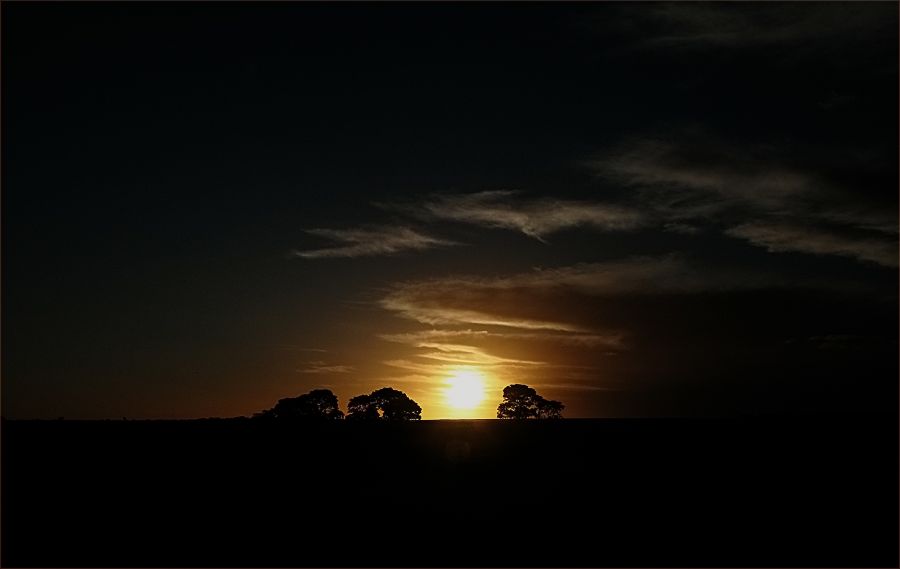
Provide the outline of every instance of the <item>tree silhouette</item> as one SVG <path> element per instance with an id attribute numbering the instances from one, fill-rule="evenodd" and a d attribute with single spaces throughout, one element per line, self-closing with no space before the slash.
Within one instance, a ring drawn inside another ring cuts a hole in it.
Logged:
<path id="1" fill-rule="evenodd" d="M 370 395 L 359 395 L 349 400 L 348 407 L 348 412 L 347 419 L 358 420 L 362 419 L 367 420 L 381 418 L 377 406 L 373 404 L 372 399 Z"/>
<path id="2" fill-rule="evenodd" d="M 512 384 L 503 389 L 503 401 L 498 405 L 497 418 L 504 419 L 527 419 L 531 418 L 544 419 L 557 419 L 562 418 L 562 412 L 564 405 L 558 401 L 545 399 L 532 388 L 522 384 Z"/>
<path id="3" fill-rule="evenodd" d="M 329 389 L 317 389 L 297 397 L 280 399 L 273 408 L 254 415 L 255 418 L 287 420 L 326 420 L 341 419 L 345 417 L 338 407 L 338 399 Z"/>
<path id="4" fill-rule="evenodd" d="M 538 419 L 562 419 L 562 411 L 565 407 L 561 402 L 553 400 L 543 400 L 538 406 Z"/>
<path id="5" fill-rule="evenodd" d="M 348 406 L 348 419 L 357 420 L 375 420 L 379 419 L 392 420 L 421 420 L 421 407 L 404 393 L 386 386 L 367 395 L 360 395 L 351 399 Z"/>
<path id="6" fill-rule="evenodd" d="M 537 412 L 540 397 L 534 389 L 522 384 L 513 384 L 504 388 L 503 393 L 503 400 L 498 407 L 497 418 L 504 418 L 521 419 L 530 418 L 537 418 Z"/>

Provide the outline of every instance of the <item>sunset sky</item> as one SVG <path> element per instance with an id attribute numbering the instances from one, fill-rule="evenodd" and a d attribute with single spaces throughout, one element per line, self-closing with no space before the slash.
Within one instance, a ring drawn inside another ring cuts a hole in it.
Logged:
<path id="1" fill-rule="evenodd" d="M 898 363 L 898 7 L 896 3 L 823 3 L 757 4 L 354 4 L 80 4 L 6 3 L 3 8 L 3 260 L 2 411 L 7 418 L 177 418 L 247 415 L 317 387 L 333 390 L 345 411 L 348 398 L 390 385 L 421 403 L 424 418 L 493 417 L 504 385 L 523 382 L 566 405 L 565 417 L 708 415 L 896 410 Z"/>

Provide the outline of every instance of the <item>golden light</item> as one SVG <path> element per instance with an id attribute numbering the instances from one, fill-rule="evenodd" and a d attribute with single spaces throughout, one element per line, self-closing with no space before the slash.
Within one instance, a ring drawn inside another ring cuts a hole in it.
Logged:
<path id="1" fill-rule="evenodd" d="M 476 407 L 484 400 L 485 380 L 484 374 L 475 368 L 459 368 L 452 371 L 447 381 L 448 385 L 445 393 L 448 404 L 452 407 L 458 409 L 472 409 Z"/>

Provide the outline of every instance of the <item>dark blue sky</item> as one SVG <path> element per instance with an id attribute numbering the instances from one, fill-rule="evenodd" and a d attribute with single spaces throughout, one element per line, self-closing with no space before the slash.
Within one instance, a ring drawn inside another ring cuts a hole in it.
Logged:
<path id="1" fill-rule="evenodd" d="M 567 404 L 567 416 L 715 414 L 895 409 L 897 398 L 897 6 L 893 3 L 476 3 L 6 3 L 3 9 L 3 414 L 12 417 L 185 417 L 247 414 L 318 386 L 333 389 L 342 400 L 386 384 L 402 389 L 422 403 L 425 418 L 452 416 L 441 396 L 446 375 L 461 366 L 475 367 L 488 377 L 483 415 L 491 415 L 503 385 L 520 380 Z"/>

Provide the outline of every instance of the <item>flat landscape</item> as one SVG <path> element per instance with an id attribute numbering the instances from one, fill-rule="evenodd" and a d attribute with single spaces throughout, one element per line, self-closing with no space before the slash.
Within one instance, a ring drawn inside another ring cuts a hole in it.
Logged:
<path id="1" fill-rule="evenodd" d="M 2 566 L 99 566 L 636 566 L 896 566 L 898 562 L 897 416 L 846 415 L 791 418 L 514 421 L 474 420 L 371 423 L 277 424 L 246 419 L 170 421 L 4 421 L 3 430 Z"/>

